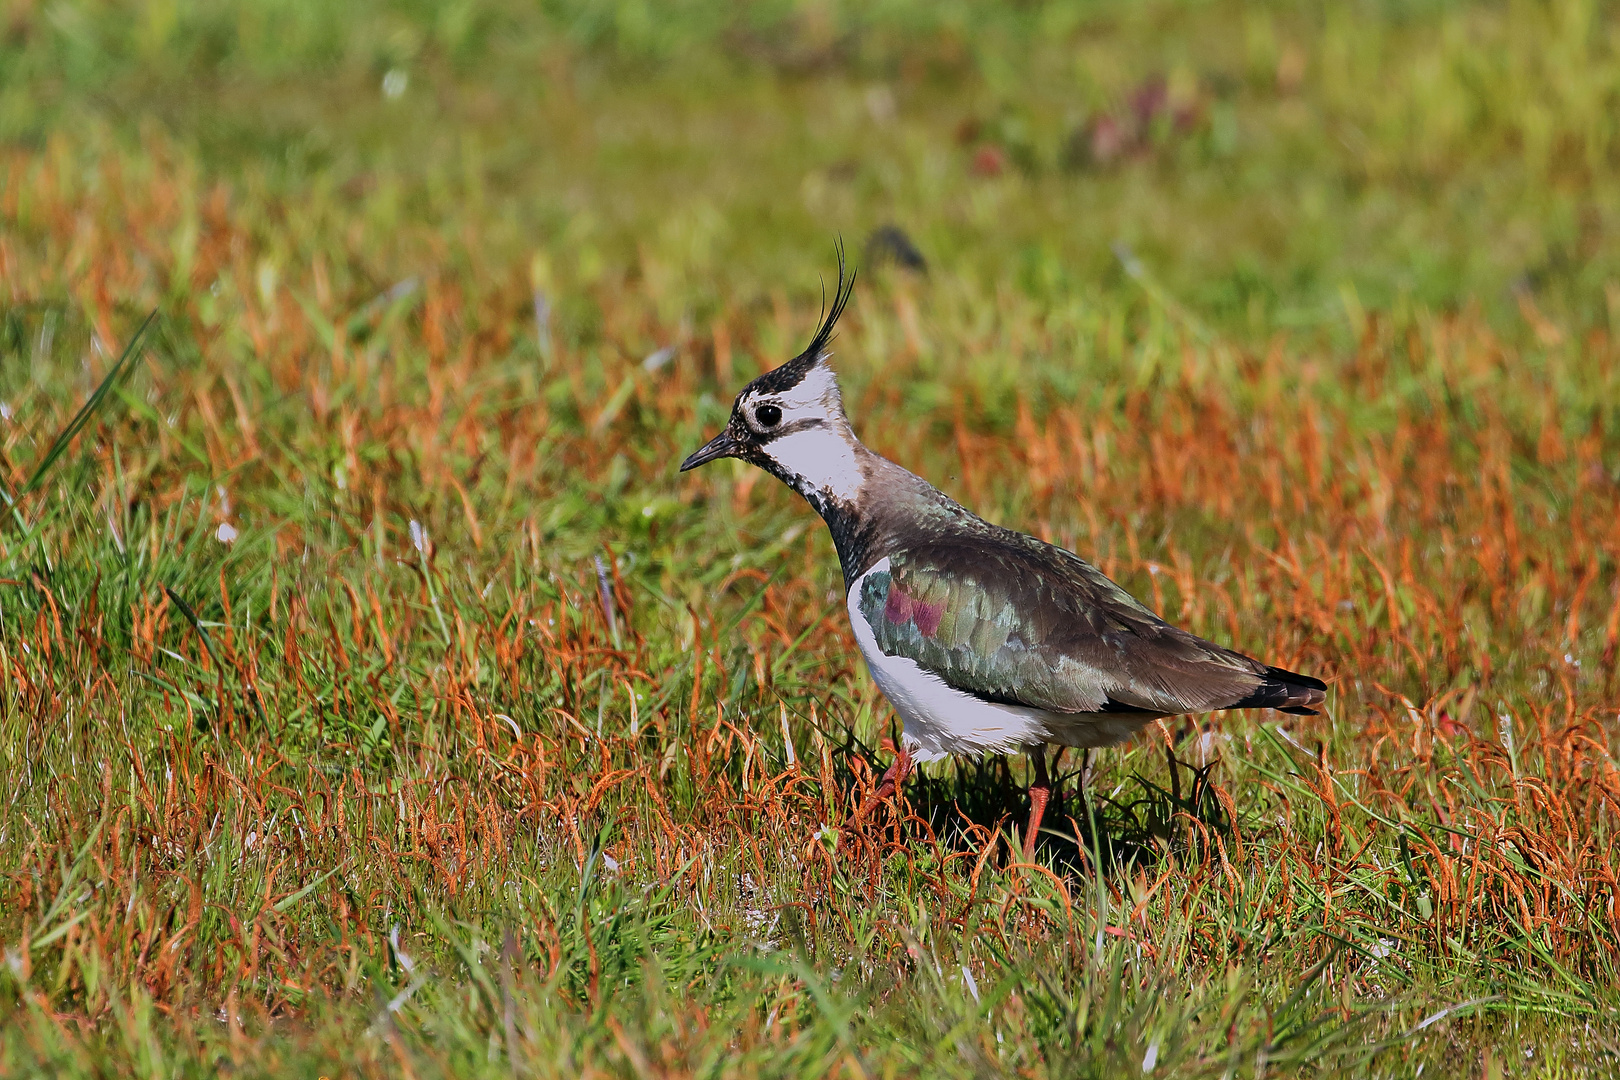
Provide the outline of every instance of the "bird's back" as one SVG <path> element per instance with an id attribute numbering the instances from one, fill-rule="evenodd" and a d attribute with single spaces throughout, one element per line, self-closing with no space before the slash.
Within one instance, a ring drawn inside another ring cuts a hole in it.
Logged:
<path id="1" fill-rule="evenodd" d="M 933 516 L 911 531 L 891 530 L 880 570 L 875 565 L 852 584 L 851 615 L 864 619 L 878 648 L 886 655 L 907 657 L 954 688 L 985 700 L 1063 714 L 1136 714 L 1143 718 L 1217 709 L 1263 707 L 1303 710 L 1324 699 L 1319 681 L 1277 669 L 1170 625 L 1077 555 L 1030 536 L 994 526 L 951 504 L 957 512 Z"/>

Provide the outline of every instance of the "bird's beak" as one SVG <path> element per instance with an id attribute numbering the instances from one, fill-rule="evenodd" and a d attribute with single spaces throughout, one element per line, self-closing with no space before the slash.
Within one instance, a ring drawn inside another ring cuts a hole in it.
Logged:
<path id="1" fill-rule="evenodd" d="M 742 448 L 741 442 L 733 436 L 729 426 L 684 460 L 679 471 L 684 472 L 723 457 L 736 456 Z"/>

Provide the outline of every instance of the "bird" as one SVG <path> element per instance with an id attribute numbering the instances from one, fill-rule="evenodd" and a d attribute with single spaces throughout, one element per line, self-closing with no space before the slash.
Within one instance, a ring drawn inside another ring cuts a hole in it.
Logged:
<path id="1" fill-rule="evenodd" d="M 855 287 L 840 247 L 835 295 L 807 349 L 751 382 L 736 396 L 726 427 L 680 464 L 683 473 L 718 459 L 735 458 L 765 470 L 802 496 L 826 523 L 840 562 L 851 629 L 870 673 L 904 725 L 896 759 L 873 792 L 873 802 L 890 797 L 903 786 L 915 763 L 955 756 L 1028 753 L 1034 765 L 1022 854 L 1029 862 L 1052 789 L 1045 763 L 1047 746 L 1093 749 L 1118 744 L 1158 718 L 1220 710 L 1264 709 L 1309 716 L 1325 701 L 1325 682 L 1274 666 L 1174 627 L 1074 552 L 982 519 L 909 470 L 871 450 L 857 437 L 844 408 L 829 345 Z"/>

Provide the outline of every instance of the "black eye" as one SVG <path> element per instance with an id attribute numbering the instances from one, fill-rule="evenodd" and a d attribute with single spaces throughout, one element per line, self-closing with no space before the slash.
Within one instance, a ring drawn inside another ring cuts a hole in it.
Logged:
<path id="1" fill-rule="evenodd" d="M 757 422 L 762 428 L 771 428 L 779 424 L 782 418 L 781 408 L 773 404 L 764 404 L 757 408 L 754 415 Z"/>

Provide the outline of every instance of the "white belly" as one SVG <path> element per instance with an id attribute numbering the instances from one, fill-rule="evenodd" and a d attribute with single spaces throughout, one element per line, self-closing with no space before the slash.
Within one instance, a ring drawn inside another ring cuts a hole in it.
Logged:
<path id="1" fill-rule="evenodd" d="M 874 679 L 903 722 L 905 748 L 921 761 L 933 761 L 947 755 L 1020 752 L 1050 742 L 1076 747 L 1107 747 L 1129 738 L 1147 722 L 1147 718 L 1103 713 L 1071 714 L 990 702 L 956 689 L 909 658 L 884 654 L 858 605 L 864 575 L 853 584 L 847 595 L 847 607 L 855 637 Z M 888 571 L 889 559 L 883 559 L 867 573 Z"/>

